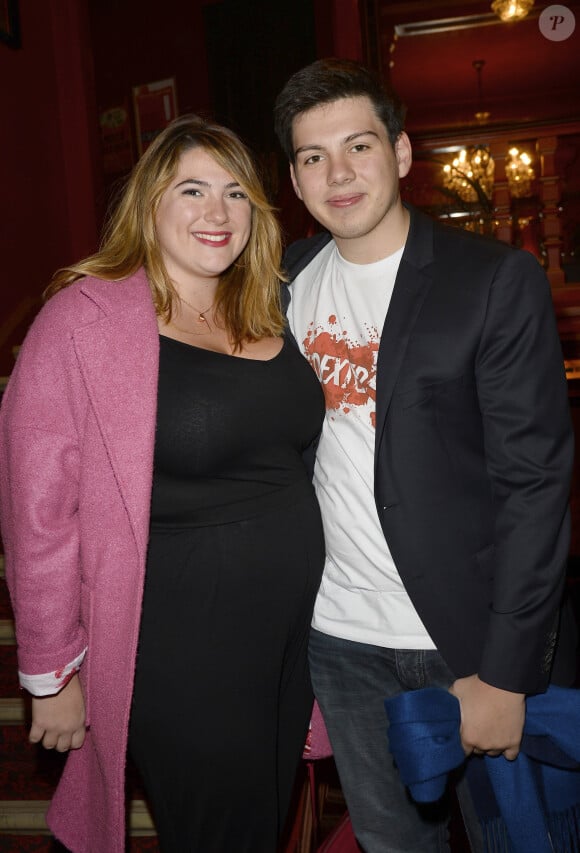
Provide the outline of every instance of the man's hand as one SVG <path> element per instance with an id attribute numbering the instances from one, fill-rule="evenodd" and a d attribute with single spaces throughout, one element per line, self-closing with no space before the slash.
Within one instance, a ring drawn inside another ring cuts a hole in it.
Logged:
<path id="1" fill-rule="evenodd" d="M 56 695 L 41 697 L 32 696 L 32 723 L 29 735 L 30 742 L 35 743 L 41 742 L 45 748 L 65 752 L 71 749 L 77 749 L 82 746 L 85 736 L 85 708 L 81 685 L 78 675 L 74 675 L 72 679 Z"/>
<path id="2" fill-rule="evenodd" d="M 460 734 L 463 747 L 467 755 L 473 753 L 497 756 L 503 754 L 508 760 L 514 760 L 518 756 L 525 718 L 525 694 L 515 693 L 494 687 L 480 680 L 476 674 L 465 678 L 457 679 L 450 688 L 450 692 L 459 699 L 461 711 L 461 723 Z"/>

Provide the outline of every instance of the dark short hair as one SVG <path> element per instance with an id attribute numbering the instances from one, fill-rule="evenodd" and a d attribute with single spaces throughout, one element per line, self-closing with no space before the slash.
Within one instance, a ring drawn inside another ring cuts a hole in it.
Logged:
<path id="1" fill-rule="evenodd" d="M 385 85 L 368 69 L 355 61 L 333 58 L 318 60 L 295 73 L 288 81 L 276 99 L 274 110 L 275 130 L 283 150 L 291 163 L 295 160 L 292 135 L 294 119 L 301 114 L 322 104 L 327 104 L 341 99 L 365 96 L 369 98 L 378 117 L 386 128 L 390 141 L 394 144 L 404 127 L 405 107 L 396 93 Z"/>

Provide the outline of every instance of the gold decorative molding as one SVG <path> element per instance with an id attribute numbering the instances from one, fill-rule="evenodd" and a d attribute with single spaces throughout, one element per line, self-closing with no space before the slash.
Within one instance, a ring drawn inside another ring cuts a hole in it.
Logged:
<path id="1" fill-rule="evenodd" d="M 144 800 L 133 800 L 130 807 L 129 821 L 130 833 L 134 836 L 151 836 L 156 835 L 156 833 L 151 816 L 146 803 Z"/>
<path id="2" fill-rule="evenodd" d="M 15 645 L 15 637 L 14 624 L 12 620 L 4 619 L 0 619 L 0 645 Z"/>
<path id="3" fill-rule="evenodd" d="M 45 815 L 49 805 L 47 800 L 28 801 L 0 801 L 0 833 L 46 835 L 50 834 L 45 821 Z"/>
<path id="4" fill-rule="evenodd" d="M 10 698 L 0 699 L 0 725 L 23 725 L 26 719 L 25 710 L 25 703 L 23 697 Z"/>
<path id="5" fill-rule="evenodd" d="M 49 805 L 49 800 L 38 800 L 16 801 L 10 800 L 8 801 L 0 801 L 0 834 L 35 835 L 49 835 L 50 833 L 46 824 L 45 815 Z M 156 834 L 147 806 L 143 800 L 134 800 L 131 805 L 129 816 L 129 828 L 132 836 L 152 836 Z"/>

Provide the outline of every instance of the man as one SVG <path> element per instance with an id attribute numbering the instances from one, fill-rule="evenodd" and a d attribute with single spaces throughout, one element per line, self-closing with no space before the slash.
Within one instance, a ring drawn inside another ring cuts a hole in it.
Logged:
<path id="1" fill-rule="evenodd" d="M 367 853 L 424 853 L 446 849 L 446 816 L 441 809 L 420 810 L 405 793 L 388 753 L 383 700 L 402 691 L 427 686 L 449 687 L 461 704 L 461 739 L 466 752 L 517 757 L 524 722 L 526 694 L 544 691 L 551 676 L 566 684 L 573 678 L 572 637 L 554 658 L 569 538 L 567 503 L 573 448 L 562 358 L 547 279 L 532 255 L 437 223 L 402 204 L 398 182 L 411 168 L 411 146 L 403 127 L 403 106 L 360 65 L 342 60 L 320 60 L 293 75 L 276 101 L 276 131 L 289 160 L 294 191 L 327 232 L 292 246 L 286 255 L 290 298 L 288 317 L 294 336 L 325 387 L 327 413 L 313 474 L 325 525 L 327 561 L 314 615 L 311 649 L 312 682 L 326 722 L 357 839 Z"/>

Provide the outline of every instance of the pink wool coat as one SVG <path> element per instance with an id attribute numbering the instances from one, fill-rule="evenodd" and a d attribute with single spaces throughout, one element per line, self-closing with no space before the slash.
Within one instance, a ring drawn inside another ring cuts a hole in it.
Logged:
<path id="1" fill-rule="evenodd" d="M 47 817 L 53 833 L 74 853 L 120 853 L 125 847 L 125 769 L 127 736 L 138 637 L 148 536 L 155 430 L 159 347 L 156 318 L 145 273 L 141 270 L 123 282 L 112 283 L 86 278 L 55 295 L 40 312 L 23 345 L 0 410 L 0 500 L 7 578 L 14 606 L 20 671 L 32 674 L 54 672 L 89 647 L 80 674 L 87 710 L 87 736 L 82 749 L 71 752 Z"/>

